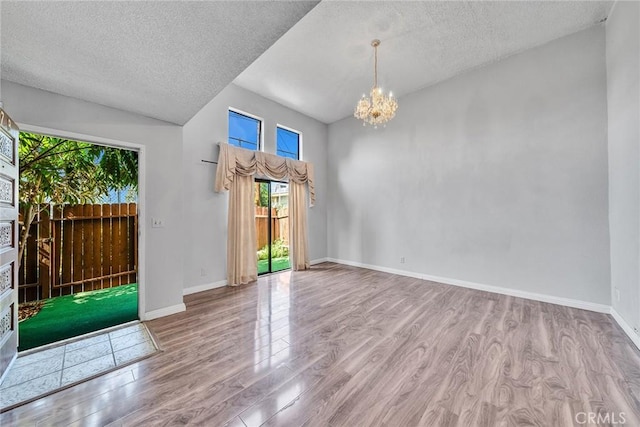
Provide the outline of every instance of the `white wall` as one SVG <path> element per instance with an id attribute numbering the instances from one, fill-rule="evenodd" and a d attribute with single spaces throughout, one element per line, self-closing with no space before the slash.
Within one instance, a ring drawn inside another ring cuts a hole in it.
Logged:
<path id="1" fill-rule="evenodd" d="M 228 108 L 232 107 L 252 114 L 264 119 L 264 152 L 275 153 L 275 131 L 277 123 L 301 132 L 303 136 L 303 160 L 314 163 L 315 171 L 317 201 L 315 206 L 309 210 L 309 246 L 311 260 L 325 258 L 327 245 L 326 206 L 326 175 L 327 125 L 232 84 L 223 90 L 184 126 L 183 139 L 183 174 L 184 188 L 183 195 L 185 227 L 184 256 L 184 284 L 186 289 L 223 281 L 226 276 L 226 250 L 228 193 L 215 193 L 213 189 L 216 165 L 201 162 L 202 159 L 217 160 L 218 154 L 217 142 L 227 141 L 228 131 Z"/>
<path id="2" fill-rule="evenodd" d="M 610 305 L 610 280 L 607 185 L 607 113 L 604 27 L 599 25 L 400 98 L 397 117 L 384 129 L 365 128 L 352 117 L 329 125 L 328 184 L 328 255 L 332 258 L 523 291 Z M 394 82 L 382 82 L 392 88 Z"/>
<path id="3" fill-rule="evenodd" d="M 606 23 L 606 55 L 608 92 L 609 196 L 611 248 L 612 306 L 627 323 L 638 330 L 640 329 L 640 82 L 640 35 L 638 27 L 640 20 L 640 4 L 636 2 L 617 1 Z"/>
<path id="4" fill-rule="evenodd" d="M 182 238 L 183 234 L 181 197 L 182 183 L 181 158 L 182 128 L 168 123 L 41 90 L 2 80 L 2 98 L 6 110 L 16 122 L 31 125 L 144 145 L 146 160 L 146 220 L 145 229 L 146 263 L 145 275 L 146 295 L 146 313 L 182 305 Z M 149 224 L 152 216 L 164 219 L 165 227 L 152 229 Z"/>

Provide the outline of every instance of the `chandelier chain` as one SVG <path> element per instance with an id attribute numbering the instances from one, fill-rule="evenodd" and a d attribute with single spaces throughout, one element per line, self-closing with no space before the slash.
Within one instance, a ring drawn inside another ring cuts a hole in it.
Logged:
<path id="1" fill-rule="evenodd" d="M 378 72 L 377 69 L 378 58 L 377 51 L 378 47 L 376 44 L 374 47 L 374 88 L 378 86 L 377 81 Z"/>

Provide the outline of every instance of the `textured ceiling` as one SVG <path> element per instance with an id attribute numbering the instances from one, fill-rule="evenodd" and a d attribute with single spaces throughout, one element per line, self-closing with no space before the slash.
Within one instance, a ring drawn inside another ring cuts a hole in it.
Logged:
<path id="1" fill-rule="evenodd" d="M 206 1 L 196 2 L 80 1 L 14 2 L 2 0 L 1 45 L 2 79 L 180 124 L 187 121 L 313 7 L 318 2 L 282 1 Z"/>
<path id="2" fill-rule="evenodd" d="M 593 1 L 459 2 L 357 2 L 325 0 L 311 11 L 259 58 L 235 79 L 236 84 L 326 123 L 330 123 L 352 114 L 356 101 L 372 85 L 373 51 L 369 42 L 376 37 L 383 41 L 379 49 L 379 82 L 382 87 L 400 96 L 474 68 L 588 27 L 607 17 L 613 2 Z"/>

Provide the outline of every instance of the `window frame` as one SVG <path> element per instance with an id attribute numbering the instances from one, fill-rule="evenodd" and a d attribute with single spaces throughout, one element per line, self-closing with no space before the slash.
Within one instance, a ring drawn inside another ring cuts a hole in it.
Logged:
<path id="1" fill-rule="evenodd" d="M 298 157 L 296 160 L 302 161 L 303 157 L 303 136 L 302 132 L 284 125 L 277 123 L 276 126 L 275 150 L 275 154 L 278 155 L 278 128 L 294 133 L 298 135 Z"/>
<path id="2" fill-rule="evenodd" d="M 230 137 L 229 132 L 229 111 L 239 115 L 258 121 L 260 125 L 258 139 L 258 148 L 254 151 L 260 151 L 264 152 L 264 119 L 260 117 L 255 115 L 233 107 L 229 106 L 227 110 L 227 143 L 229 143 L 229 139 L 232 138 L 236 140 L 240 138 Z M 237 147 L 239 148 L 248 149 L 244 147 Z"/>

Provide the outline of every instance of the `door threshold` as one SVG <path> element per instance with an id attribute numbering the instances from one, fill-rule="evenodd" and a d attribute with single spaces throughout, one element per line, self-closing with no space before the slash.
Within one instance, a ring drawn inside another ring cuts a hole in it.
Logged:
<path id="1" fill-rule="evenodd" d="M 132 321 L 91 332 L 81 335 L 69 338 L 51 343 L 19 352 L 17 356 L 26 356 L 33 353 L 42 351 L 46 350 L 71 343 L 77 341 L 110 332 L 125 327 L 134 325 L 140 323 L 140 319 Z"/>
<path id="2" fill-rule="evenodd" d="M 289 269 L 280 270 L 275 272 L 267 272 L 259 274 L 258 277 L 259 278 L 265 277 L 282 273 L 292 272 L 293 271 L 290 267 Z"/>
<path id="3" fill-rule="evenodd" d="M 17 358 L 9 373 L 0 384 L 0 413 L 8 411 L 14 408 L 121 368 L 156 354 L 159 349 L 152 335 L 143 322 L 131 322 L 129 326 L 120 325 L 115 328 L 104 329 L 93 335 L 73 342 L 47 349 L 42 346 L 31 354 Z"/>

